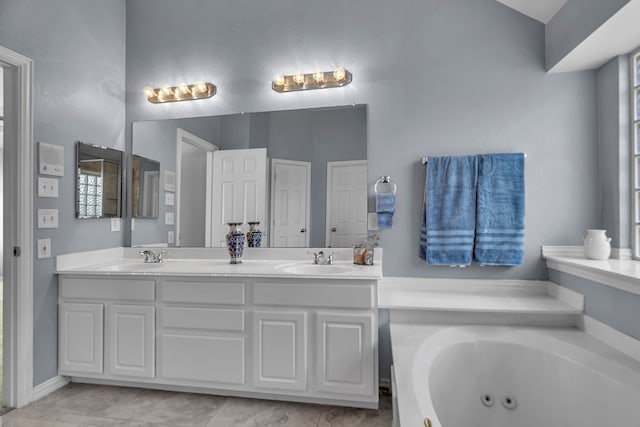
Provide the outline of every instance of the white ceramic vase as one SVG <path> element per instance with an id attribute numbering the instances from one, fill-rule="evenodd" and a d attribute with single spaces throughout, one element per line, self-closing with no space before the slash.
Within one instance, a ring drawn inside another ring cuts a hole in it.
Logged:
<path id="1" fill-rule="evenodd" d="M 611 251 L 611 238 L 606 236 L 606 230 L 589 229 L 586 236 L 583 238 L 584 246 L 584 254 L 588 259 L 601 260 L 605 260 L 609 258 Z"/>

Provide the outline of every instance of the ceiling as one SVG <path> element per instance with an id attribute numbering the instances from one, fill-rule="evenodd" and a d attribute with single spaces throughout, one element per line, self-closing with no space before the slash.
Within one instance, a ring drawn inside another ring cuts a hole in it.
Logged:
<path id="1" fill-rule="evenodd" d="M 546 24 L 568 0 L 496 0 L 499 2 L 521 13 Z"/>

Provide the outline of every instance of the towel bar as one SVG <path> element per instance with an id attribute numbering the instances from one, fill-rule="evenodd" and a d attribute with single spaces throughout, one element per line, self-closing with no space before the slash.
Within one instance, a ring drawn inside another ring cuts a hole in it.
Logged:
<path id="1" fill-rule="evenodd" d="M 428 162 L 428 157 L 422 157 L 421 161 L 423 165 L 426 165 Z M 527 158 L 527 154 L 525 152 L 524 156 L 525 160 Z"/>

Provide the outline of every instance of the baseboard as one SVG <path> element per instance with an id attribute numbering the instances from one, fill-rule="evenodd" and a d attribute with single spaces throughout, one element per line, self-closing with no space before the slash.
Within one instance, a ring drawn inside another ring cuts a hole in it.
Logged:
<path id="1" fill-rule="evenodd" d="M 36 401 L 65 386 L 70 382 L 70 377 L 62 376 L 56 376 L 38 385 L 33 388 L 33 401 Z"/>
<path id="2" fill-rule="evenodd" d="M 379 388 L 382 389 L 390 390 L 391 388 L 391 380 L 386 378 L 380 378 L 379 381 Z"/>
<path id="3" fill-rule="evenodd" d="M 588 316 L 582 316 L 579 327 L 588 334 L 600 340 L 621 352 L 639 361 L 640 361 L 640 341 Z"/>

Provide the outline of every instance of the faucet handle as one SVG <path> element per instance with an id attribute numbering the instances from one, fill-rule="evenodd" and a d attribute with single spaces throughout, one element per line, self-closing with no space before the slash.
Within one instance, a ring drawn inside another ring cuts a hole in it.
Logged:
<path id="1" fill-rule="evenodd" d="M 308 254 L 313 254 L 314 257 L 313 262 L 315 264 L 319 264 L 321 259 L 324 259 L 325 255 L 323 251 L 315 252 L 311 251 L 307 251 Z"/>
<path id="2" fill-rule="evenodd" d="M 340 251 L 332 251 L 327 255 L 326 264 L 331 265 L 333 265 L 334 261 L 334 255 L 340 253 Z"/>

